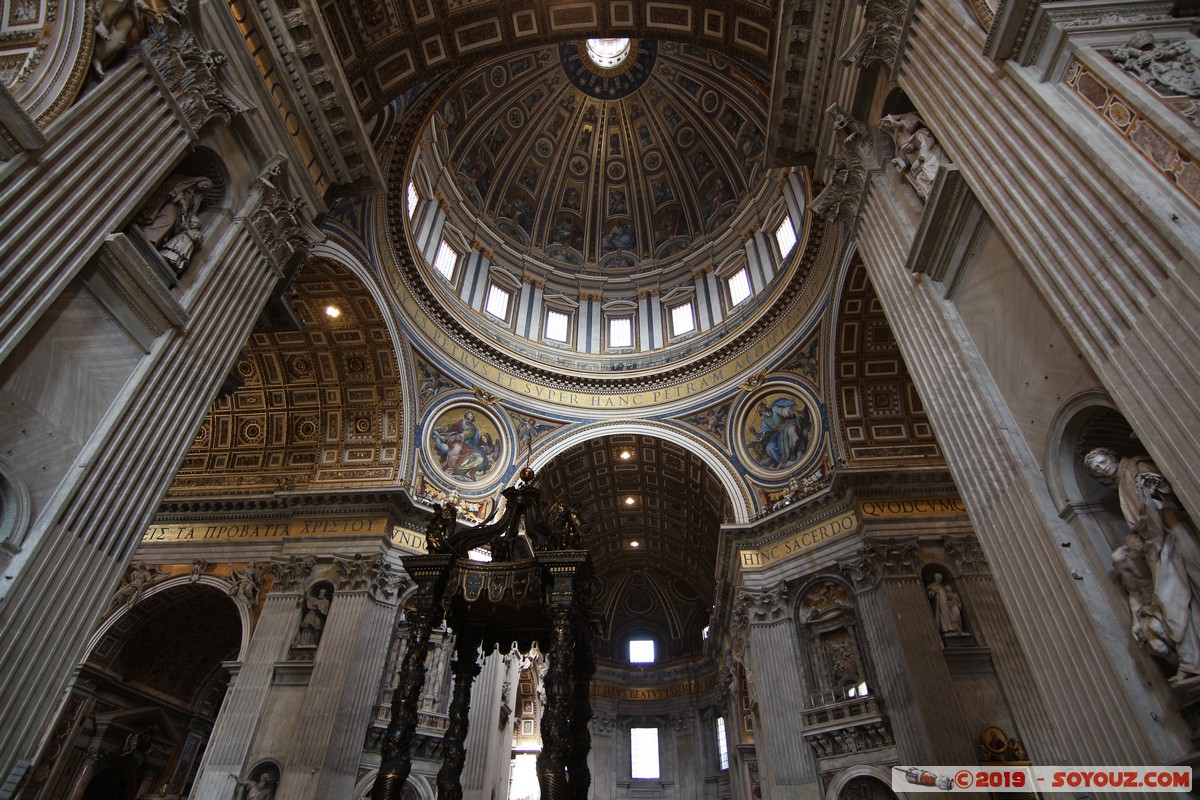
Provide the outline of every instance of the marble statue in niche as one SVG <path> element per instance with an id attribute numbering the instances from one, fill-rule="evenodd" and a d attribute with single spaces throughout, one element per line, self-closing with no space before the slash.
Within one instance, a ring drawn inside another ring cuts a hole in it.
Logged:
<path id="1" fill-rule="evenodd" d="M 1083 465 L 1094 476 L 1115 479 L 1121 512 L 1130 530 L 1123 545 L 1113 551 L 1112 560 L 1119 579 L 1129 596 L 1133 637 L 1152 653 L 1177 667 L 1173 682 L 1200 681 L 1200 547 L 1195 526 L 1179 504 L 1169 483 L 1148 456 L 1120 457 L 1113 449 L 1095 448 L 1084 456 Z"/>
<path id="2" fill-rule="evenodd" d="M 134 229 L 156 250 L 178 276 L 185 271 L 203 237 L 203 227 L 199 214 L 205 195 L 214 186 L 209 178 L 174 175 L 154 193 L 139 214 L 133 225 Z"/>
<path id="3" fill-rule="evenodd" d="M 319 643 L 323 633 L 330 606 L 329 590 L 323 586 L 317 586 L 310 590 L 309 594 L 304 598 L 304 611 L 296 637 L 294 646 L 315 648 Z"/>
<path id="4" fill-rule="evenodd" d="M 900 173 L 904 175 L 922 200 L 927 200 L 932 191 L 939 167 L 948 160 L 933 134 L 916 113 L 909 112 L 901 114 L 889 114 L 880 121 L 880 130 L 892 138 L 896 155 L 890 162 Z"/>
<path id="5" fill-rule="evenodd" d="M 966 635 L 962 623 L 962 616 L 961 599 L 953 587 L 945 583 L 943 572 L 935 572 L 932 580 L 926 587 L 927 596 L 929 597 L 940 634 L 945 637 Z"/>
<path id="6" fill-rule="evenodd" d="M 1170 42 L 1158 40 L 1148 31 L 1142 30 L 1135 33 L 1125 44 L 1112 49 L 1107 53 L 1112 60 L 1140 81 L 1160 94 L 1170 96 L 1200 97 L 1200 61 L 1190 41 L 1182 40 Z"/>
<path id="7" fill-rule="evenodd" d="M 232 796 L 233 800 L 274 800 L 279 780 L 278 769 L 269 763 L 252 772 L 248 779 L 243 779 L 232 773 L 229 774 L 236 784 Z"/>

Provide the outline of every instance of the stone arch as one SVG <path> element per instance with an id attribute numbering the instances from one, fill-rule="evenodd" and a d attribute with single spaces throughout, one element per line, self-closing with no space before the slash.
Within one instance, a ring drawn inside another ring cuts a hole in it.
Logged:
<path id="1" fill-rule="evenodd" d="M 857 781 L 866 780 L 881 784 L 876 787 L 880 793 L 876 796 L 880 798 L 896 798 L 896 794 L 890 790 L 890 773 L 883 768 L 871 765 L 856 765 L 847 768 L 837 774 L 831 781 L 824 795 L 830 800 L 866 800 L 854 792 L 851 784 Z"/>
<path id="2" fill-rule="evenodd" d="M 414 771 L 408 777 L 403 792 L 403 800 L 435 800 L 436 796 L 428 780 L 422 775 Z M 367 773 L 356 783 L 351 796 L 353 800 L 365 800 L 369 797 L 378 774 L 378 768 Z"/>
<path id="3" fill-rule="evenodd" d="M 92 722 L 75 737 L 57 740 L 43 758 L 68 768 L 45 772 L 34 793 L 60 798 L 90 781 L 89 798 L 133 797 L 139 786 L 169 784 L 174 792 L 187 794 L 201 751 L 222 707 L 230 675 L 225 665 L 240 658 L 245 639 L 245 610 L 228 593 L 226 584 L 215 576 L 167 578 L 145 588 L 131 603 L 115 611 L 95 635 L 63 707 L 60 725 L 73 725 L 85 713 Z"/>
<path id="4" fill-rule="evenodd" d="M 85 652 L 90 655 L 106 635 L 115 628 L 123 627 L 128 624 L 128 617 L 135 608 L 149 602 L 151 598 L 158 594 L 189 586 L 204 586 L 224 592 L 237 609 L 241 626 L 241 637 L 236 659 L 240 661 L 246 653 L 253 630 L 253 609 L 249 608 L 245 603 L 230 595 L 230 585 L 228 580 L 212 574 L 203 574 L 194 579 L 189 576 L 177 576 L 166 579 L 146 589 L 133 605 L 120 608 L 103 620 L 89 639 Z"/>
<path id="5" fill-rule="evenodd" d="M 806 669 L 808 686 L 804 687 L 813 699 L 814 704 L 834 702 L 862 693 L 863 683 L 873 690 L 870 657 L 864 646 L 864 637 L 860 636 L 857 604 L 853 587 L 839 576 L 826 574 L 816 576 L 802 583 L 793 594 L 799 646 L 807 661 Z"/>
<path id="6" fill-rule="evenodd" d="M 20 551 L 30 524 L 32 501 L 30 491 L 15 465 L 4 456 L 0 456 L 0 565 L 7 563 L 8 559 Z"/>
<path id="7" fill-rule="evenodd" d="M 615 420 L 587 424 L 573 430 L 535 454 L 529 464 L 537 471 L 552 461 L 555 457 L 578 444 L 610 434 L 641 434 L 663 439 L 681 446 L 699 457 L 713 472 L 726 492 L 735 524 L 744 524 L 752 519 L 752 502 L 744 482 L 726 456 L 699 437 L 690 434 L 677 427 L 648 420 Z"/>

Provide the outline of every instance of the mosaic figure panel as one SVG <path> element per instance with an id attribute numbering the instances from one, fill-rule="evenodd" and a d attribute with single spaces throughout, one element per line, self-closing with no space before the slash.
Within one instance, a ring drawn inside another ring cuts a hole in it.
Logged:
<path id="1" fill-rule="evenodd" d="M 445 476 L 459 483 L 477 483 L 491 476 L 502 462 L 503 439 L 494 420 L 480 408 L 469 406 L 456 406 L 445 411 L 436 418 L 429 430 L 426 445 L 433 462 Z"/>

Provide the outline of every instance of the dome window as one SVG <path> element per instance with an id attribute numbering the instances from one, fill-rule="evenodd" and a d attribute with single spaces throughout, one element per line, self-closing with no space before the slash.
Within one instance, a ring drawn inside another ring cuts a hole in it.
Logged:
<path id="1" fill-rule="evenodd" d="M 627 38 L 599 38 L 586 40 L 585 47 L 589 58 L 595 66 L 601 69 L 612 69 L 620 65 L 629 55 L 631 51 L 631 41 Z"/>
<path id="2" fill-rule="evenodd" d="M 489 287 L 486 303 L 486 311 L 493 316 L 503 320 L 507 320 L 510 304 L 510 292 L 494 284 Z"/>
<path id="3" fill-rule="evenodd" d="M 785 218 L 775 231 L 775 237 L 782 257 L 786 257 L 792 250 L 797 242 L 797 237 L 795 229 L 790 218 Z"/>
<path id="4" fill-rule="evenodd" d="M 730 295 L 731 306 L 736 306 L 751 296 L 752 292 L 748 270 L 744 267 L 728 279 L 727 283 Z"/>
<path id="5" fill-rule="evenodd" d="M 545 327 L 545 338 L 552 341 L 563 342 L 568 342 L 569 336 L 569 315 L 555 310 L 548 310 L 546 314 Z"/>
<path id="6" fill-rule="evenodd" d="M 633 320 L 629 317 L 618 317 L 609 319 L 608 331 L 609 335 L 608 344 L 610 348 L 623 348 L 632 347 L 633 343 Z"/>
<path id="7" fill-rule="evenodd" d="M 410 180 L 407 184 L 406 190 L 407 198 L 407 209 L 409 219 L 413 219 L 420 197 L 419 193 L 414 183 Z"/>
<path id="8" fill-rule="evenodd" d="M 694 308 L 692 303 L 689 301 L 671 308 L 672 335 L 676 336 L 680 336 L 691 333 L 695 331 L 695 321 Z"/>
<path id="9" fill-rule="evenodd" d="M 443 240 L 440 244 L 435 257 L 434 264 L 435 269 L 444 277 L 452 282 L 459 255 L 450 244 Z"/>
<path id="10" fill-rule="evenodd" d="M 629 639 L 629 659 L 632 664 L 649 664 L 655 662 L 655 643 L 653 639 L 645 638 Z"/>

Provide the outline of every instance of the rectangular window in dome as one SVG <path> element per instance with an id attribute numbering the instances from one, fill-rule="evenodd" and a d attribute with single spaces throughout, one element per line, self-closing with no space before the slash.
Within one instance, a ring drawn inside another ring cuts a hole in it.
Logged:
<path id="1" fill-rule="evenodd" d="M 784 219 L 780 225 L 775 231 L 775 236 L 780 252 L 781 256 L 787 256 L 796 244 L 797 240 L 796 231 L 789 217 Z"/>
<path id="2" fill-rule="evenodd" d="M 751 296 L 752 292 L 750 282 L 748 270 L 744 267 L 728 279 L 727 284 L 729 289 L 730 295 L 731 306 L 736 306 Z"/>
<path id="3" fill-rule="evenodd" d="M 608 331 L 609 335 L 608 346 L 611 348 L 617 348 L 632 347 L 632 333 L 633 329 L 632 322 L 632 318 L 626 317 L 614 318 L 609 320 Z"/>
<path id="4" fill-rule="evenodd" d="M 545 327 L 545 338 L 552 341 L 563 342 L 567 342 L 569 338 L 568 334 L 570 317 L 567 314 L 553 310 L 548 310 L 546 314 Z"/>
<path id="5" fill-rule="evenodd" d="M 448 280 L 453 281 L 456 267 L 459 255 L 446 241 L 441 241 L 434 260 L 434 268 Z"/>
<path id="6" fill-rule="evenodd" d="M 630 728 L 631 778 L 656 780 L 660 778 L 658 736 L 658 728 Z"/>
<path id="7" fill-rule="evenodd" d="M 503 320 L 507 320 L 511 295 L 508 291 L 494 284 L 489 287 L 486 301 L 485 310 L 490 314 Z"/>
<path id="8" fill-rule="evenodd" d="M 629 642 L 629 654 L 630 662 L 636 664 L 641 664 L 654 663 L 655 659 L 655 642 L 651 639 L 631 639 Z"/>
<path id="9" fill-rule="evenodd" d="M 414 216 L 420 197 L 414 183 L 410 180 L 407 185 L 407 212 L 410 219 Z"/>
<path id="10" fill-rule="evenodd" d="M 673 335 L 680 336 L 695 331 L 695 318 L 693 305 L 690 301 L 676 306 L 671 309 L 671 315 L 672 331 Z"/>
<path id="11" fill-rule="evenodd" d="M 716 735 L 719 765 L 719 769 L 723 771 L 729 769 L 729 764 L 725 725 L 723 717 L 719 716 L 716 719 Z"/>

